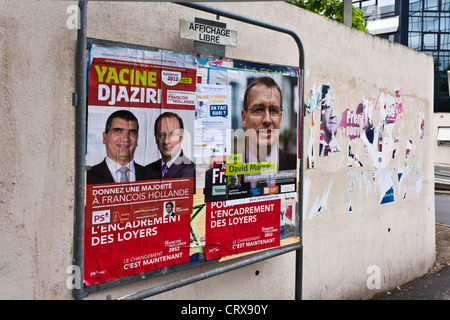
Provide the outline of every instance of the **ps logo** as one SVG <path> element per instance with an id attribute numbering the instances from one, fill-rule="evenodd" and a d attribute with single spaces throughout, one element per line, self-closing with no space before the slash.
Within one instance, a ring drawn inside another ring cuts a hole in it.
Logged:
<path id="1" fill-rule="evenodd" d="M 110 221 L 110 210 L 102 210 L 100 211 L 96 211 L 92 212 L 92 223 L 93 225 L 105 223 L 109 223 Z"/>

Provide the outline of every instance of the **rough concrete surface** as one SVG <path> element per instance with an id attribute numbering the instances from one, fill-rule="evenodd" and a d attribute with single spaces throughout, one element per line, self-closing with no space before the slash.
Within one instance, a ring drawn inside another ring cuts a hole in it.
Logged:
<path id="1" fill-rule="evenodd" d="M 373 298 L 373 300 L 450 300 L 450 226 L 438 224 L 436 224 L 436 260 L 432 269 L 426 274 L 412 281 L 381 294 Z"/>

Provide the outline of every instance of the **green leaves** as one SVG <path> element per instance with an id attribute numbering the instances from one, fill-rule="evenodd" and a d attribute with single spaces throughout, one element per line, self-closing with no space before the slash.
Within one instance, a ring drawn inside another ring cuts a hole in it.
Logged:
<path id="1" fill-rule="evenodd" d="M 344 7 L 343 0 L 299 0 L 295 1 L 286 1 L 291 4 L 312 12 L 316 13 L 334 20 L 339 22 L 343 22 L 343 15 Z M 352 6 L 352 27 L 368 32 L 367 23 L 364 18 L 363 10 Z"/>

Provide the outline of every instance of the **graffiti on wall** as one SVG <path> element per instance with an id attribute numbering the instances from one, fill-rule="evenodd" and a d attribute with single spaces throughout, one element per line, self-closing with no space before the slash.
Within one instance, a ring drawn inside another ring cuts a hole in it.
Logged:
<path id="1" fill-rule="evenodd" d="M 386 91 L 380 91 L 377 95 L 373 95 L 369 98 L 363 98 L 355 108 L 347 108 L 341 113 L 337 112 L 337 107 L 331 84 L 324 84 L 312 90 L 307 108 L 305 124 L 308 128 L 307 135 L 307 166 L 311 169 L 317 167 L 317 163 L 314 152 L 317 147 L 319 157 L 336 157 L 336 161 L 342 160 L 342 152 L 349 152 L 343 157 L 347 159 L 347 167 L 367 167 L 366 171 L 347 171 L 348 185 L 346 192 L 346 198 L 348 205 L 348 213 L 355 209 L 352 203 L 355 193 L 369 197 L 376 194 L 378 204 L 383 205 L 407 199 L 408 190 L 413 189 L 416 195 L 420 194 L 422 187 L 423 167 L 420 163 L 415 166 L 407 165 L 406 159 L 411 156 L 415 148 L 414 139 L 424 139 L 424 110 L 417 109 L 417 125 L 412 137 L 406 137 L 400 133 L 404 126 L 405 109 L 403 105 L 403 89 L 397 89 L 394 94 Z M 306 177 L 304 185 L 304 219 L 310 219 L 321 213 L 327 206 L 328 199 L 333 183 L 333 179 L 329 179 L 328 183 L 318 195 L 308 205 L 312 180 Z M 314 113 L 320 111 L 320 131 L 318 147 L 314 143 Z M 397 157 L 404 157 L 404 165 L 392 168 L 388 165 Z M 399 156 L 400 144 L 404 147 L 405 153 Z M 363 147 L 355 148 L 362 143 Z"/>

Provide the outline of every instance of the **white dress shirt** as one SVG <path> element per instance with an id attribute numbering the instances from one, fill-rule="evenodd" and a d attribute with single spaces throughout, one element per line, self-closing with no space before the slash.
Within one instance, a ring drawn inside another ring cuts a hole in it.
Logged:
<path id="1" fill-rule="evenodd" d="M 108 157 L 106 157 L 106 163 L 112 175 L 115 182 L 120 182 L 120 172 L 119 170 L 122 166 L 113 160 Z M 134 164 L 134 160 L 133 160 L 125 166 L 130 169 L 128 172 L 128 179 L 131 183 L 132 182 L 136 181 L 136 173 Z"/>

